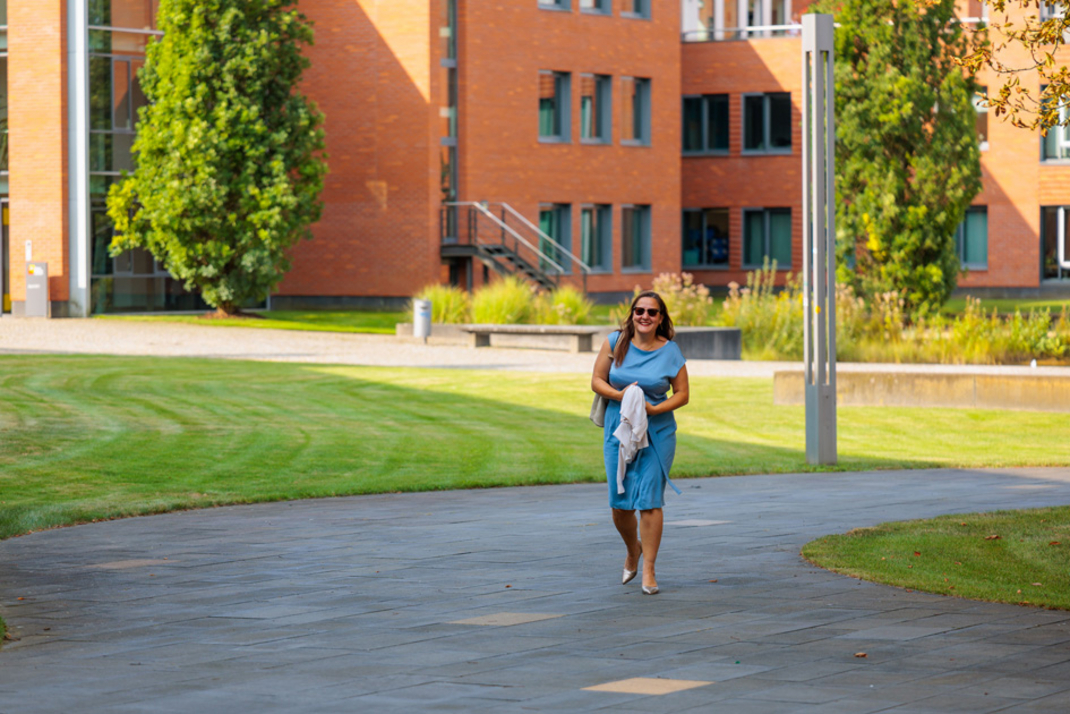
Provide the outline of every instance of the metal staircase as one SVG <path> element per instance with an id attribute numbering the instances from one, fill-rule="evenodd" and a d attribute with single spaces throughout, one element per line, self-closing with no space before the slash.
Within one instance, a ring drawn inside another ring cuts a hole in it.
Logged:
<path id="1" fill-rule="evenodd" d="M 500 275 L 518 275 L 544 289 L 552 290 L 565 282 L 578 277 L 585 293 L 589 266 L 506 203 L 474 202 L 449 202 L 443 204 L 441 218 L 442 258 L 466 257 L 477 259 Z"/>

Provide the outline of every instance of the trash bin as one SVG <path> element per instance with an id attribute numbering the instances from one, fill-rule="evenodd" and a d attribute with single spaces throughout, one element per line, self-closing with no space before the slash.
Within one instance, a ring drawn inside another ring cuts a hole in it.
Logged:
<path id="1" fill-rule="evenodd" d="M 413 331 L 414 337 L 421 338 L 426 342 L 431 333 L 432 309 L 432 304 L 430 300 L 413 300 Z"/>

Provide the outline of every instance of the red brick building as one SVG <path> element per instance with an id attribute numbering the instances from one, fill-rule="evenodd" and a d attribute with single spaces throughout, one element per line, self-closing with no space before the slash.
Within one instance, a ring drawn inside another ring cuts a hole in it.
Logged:
<path id="1" fill-rule="evenodd" d="M 800 6 L 783 0 L 303 0 L 298 7 L 315 22 L 316 36 L 304 88 L 325 113 L 330 170 L 323 195 L 325 210 L 312 239 L 294 249 L 294 266 L 271 300 L 275 307 L 400 303 L 431 281 L 476 286 L 497 272 L 525 271 L 535 280 L 579 283 L 610 300 L 663 272 L 689 271 L 709 286 L 726 286 L 771 256 L 782 269 L 800 269 Z M 4 311 L 24 311 L 26 258 L 48 262 L 53 315 L 199 308 L 198 297 L 186 293 L 149 255 L 137 250 L 111 259 L 102 196 L 123 169 L 130 169 L 137 108 L 145 102 L 135 78 L 154 30 L 157 0 L 0 0 L 7 137 L 11 145 L 0 166 Z M 985 185 L 960 233 L 964 287 L 975 293 L 1046 294 L 1070 291 L 1070 273 L 1052 260 L 1070 199 L 1070 140 L 1057 131 L 1043 137 L 979 115 Z M 979 18 L 984 8 L 974 1 L 960 14 Z"/>

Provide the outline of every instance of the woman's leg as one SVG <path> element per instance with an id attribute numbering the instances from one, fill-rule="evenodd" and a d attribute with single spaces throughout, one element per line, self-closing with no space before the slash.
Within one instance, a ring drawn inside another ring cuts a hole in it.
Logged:
<path id="1" fill-rule="evenodd" d="M 642 585 L 649 587 L 656 586 L 655 565 L 663 530 L 663 512 L 661 508 L 640 511 L 641 515 L 639 528 L 643 545 L 642 549 L 644 558 Z"/>
<path id="2" fill-rule="evenodd" d="M 641 551 L 641 547 L 637 532 L 637 522 L 635 512 L 630 510 L 612 509 L 613 521 L 627 548 L 627 556 L 623 567 L 628 570 L 636 570 Z"/>

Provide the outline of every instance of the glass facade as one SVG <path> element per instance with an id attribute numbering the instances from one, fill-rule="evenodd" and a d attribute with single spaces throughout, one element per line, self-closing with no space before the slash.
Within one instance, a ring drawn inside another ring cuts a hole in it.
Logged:
<path id="1" fill-rule="evenodd" d="M 687 209 L 683 210 L 682 231 L 682 267 L 687 268 L 727 268 L 729 256 L 729 212 L 727 208 L 712 208 L 708 209 Z"/>
<path id="2" fill-rule="evenodd" d="M 456 0 L 444 0 L 439 35 L 441 39 L 440 77 L 443 101 L 440 107 L 440 177 L 441 199 L 443 203 L 457 202 L 458 198 L 458 75 L 457 48 L 457 17 Z M 446 209 L 443 241 L 450 243 L 456 242 L 458 238 L 458 213 L 456 205 Z"/>
<path id="3" fill-rule="evenodd" d="M 147 45 L 158 32 L 154 31 L 158 0 L 88 0 L 89 43 L 88 73 L 89 153 L 91 308 L 94 313 L 208 309 L 200 297 L 187 291 L 146 250 L 134 249 L 113 257 L 108 253 L 114 229 L 106 213 L 106 196 L 111 185 L 120 180 L 122 173 L 135 171 L 136 164 L 132 149 L 140 110 L 148 104 L 137 75 L 144 64 Z"/>
<path id="4" fill-rule="evenodd" d="M 791 230 L 791 213 L 789 208 L 777 208 L 773 209 L 748 209 L 743 211 L 743 268 L 761 268 L 767 259 L 771 265 L 775 261 L 778 270 L 785 270 L 791 268 L 792 239 Z"/>

